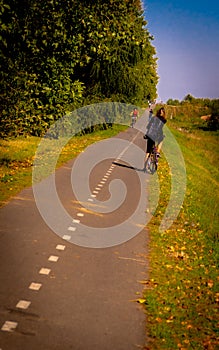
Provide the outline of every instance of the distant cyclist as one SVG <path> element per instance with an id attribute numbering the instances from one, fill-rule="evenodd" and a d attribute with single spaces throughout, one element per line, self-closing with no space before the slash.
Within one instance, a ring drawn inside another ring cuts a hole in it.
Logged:
<path id="1" fill-rule="evenodd" d="M 137 108 L 133 108 L 135 109 L 131 112 L 131 127 L 133 127 L 136 122 L 139 115 L 139 112 Z"/>
<path id="2" fill-rule="evenodd" d="M 150 108 L 149 113 L 149 121 L 150 121 L 153 115 L 153 111 L 152 108 Z"/>
<path id="3" fill-rule="evenodd" d="M 162 107 L 157 111 L 156 116 L 155 116 L 151 118 L 147 126 L 146 131 L 144 138 L 147 139 L 147 146 L 145 158 L 144 163 L 144 167 L 149 155 L 151 152 L 156 142 L 157 146 L 157 152 L 159 157 L 160 150 L 164 139 L 163 128 L 164 125 L 167 121 L 164 107 Z"/>

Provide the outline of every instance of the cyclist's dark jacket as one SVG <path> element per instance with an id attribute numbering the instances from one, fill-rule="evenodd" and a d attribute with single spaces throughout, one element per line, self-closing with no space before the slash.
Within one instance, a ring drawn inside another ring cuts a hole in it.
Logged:
<path id="1" fill-rule="evenodd" d="M 163 131 L 163 127 L 166 122 L 166 119 L 161 116 L 159 117 L 155 116 L 151 118 L 147 126 L 146 134 L 147 138 L 149 138 L 155 142 L 156 142 L 160 143 L 164 138 Z"/>

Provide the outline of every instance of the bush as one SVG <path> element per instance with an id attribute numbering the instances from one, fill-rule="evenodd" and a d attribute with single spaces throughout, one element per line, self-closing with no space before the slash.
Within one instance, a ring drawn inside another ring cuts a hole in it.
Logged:
<path id="1" fill-rule="evenodd" d="M 219 114 L 212 114 L 210 118 L 209 120 L 208 118 L 207 125 L 209 129 L 214 131 L 219 130 Z"/>
<path id="2" fill-rule="evenodd" d="M 208 128 L 215 131 L 219 129 L 219 99 L 214 99 L 216 100 L 212 100 L 210 107 L 211 107 L 212 113 L 210 118 L 207 122 Z"/>

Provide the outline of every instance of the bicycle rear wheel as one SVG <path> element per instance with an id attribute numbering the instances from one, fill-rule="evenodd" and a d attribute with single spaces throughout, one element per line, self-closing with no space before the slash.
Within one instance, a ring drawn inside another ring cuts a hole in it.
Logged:
<path id="1" fill-rule="evenodd" d="M 150 154 L 145 163 L 144 167 L 144 171 L 148 173 L 152 173 L 153 174 L 156 170 L 156 163 L 154 163 L 154 159 L 153 154 Z"/>
<path id="2" fill-rule="evenodd" d="M 149 169 L 152 175 L 153 174 L 157 171 L 157 164 L 154 158 L 150 163 L 149 165 Z"/>

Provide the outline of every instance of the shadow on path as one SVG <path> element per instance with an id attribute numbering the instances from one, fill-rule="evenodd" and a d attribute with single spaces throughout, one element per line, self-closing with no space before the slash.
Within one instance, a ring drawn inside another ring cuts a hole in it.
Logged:
<path id="1" fill-rule="evenodd" d="M 137 171 L 145 172 L 144 171 L 144 169 L 141 169 L 128 165 L 116 162 L 115 160 L 113 163 L 112 161 L 112 164 L 116 164 L 115 165 L 123 167 Z"/>

